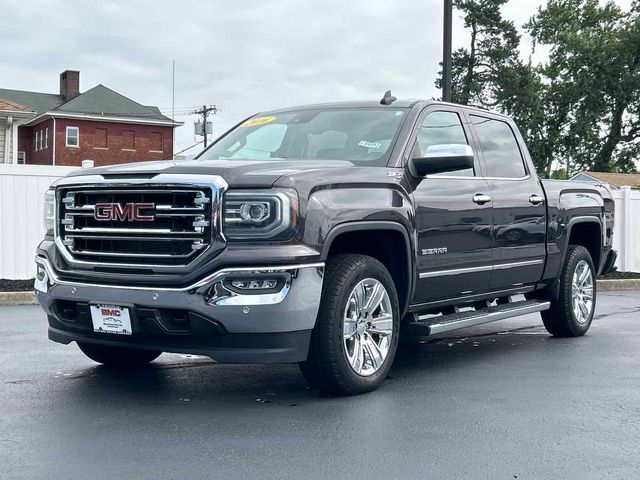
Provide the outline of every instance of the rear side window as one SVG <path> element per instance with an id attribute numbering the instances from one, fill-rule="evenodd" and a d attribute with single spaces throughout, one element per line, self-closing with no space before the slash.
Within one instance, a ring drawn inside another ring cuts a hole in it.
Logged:
<path id="1" fill-rule="evenodd" d="M 420 128 L 416 144 L 413 153 L 414 158 L 424 156 L 430 146 L 449 145 L 468 145 L 468 141 L 458 113 L 453 112 L 439 111 L 428 114 L 425 118 Z M 444 174 L 438 174 L 433 176 L 474 176 L 474 169 L 461 170 L 463 171 L 448 172 Z"/>
<path id="2" fill-rule="evenodd" d="M 493 119 L 471 115 L 471 119 L 476 131 L 484 156 L 487 172 L 487 176 L 491 177 L 506 178 L 521 178 L 527 175 L 522 155 L 516 138 L 510 126 L 505 122 Z"/>

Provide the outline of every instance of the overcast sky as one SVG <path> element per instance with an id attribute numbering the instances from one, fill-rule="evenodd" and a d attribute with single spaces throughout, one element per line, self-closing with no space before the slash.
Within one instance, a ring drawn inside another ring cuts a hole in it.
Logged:
<path id="1" fill-rule="evenodd" d="M 438 96 L 434 84 L 442 49 L 442 0 L 257 0 L 225 1 L 105 0 L 98 2 L 83 0 L 0 0 L 0 87 L 57 93 L 59 73 L 67 68 L 81 70 L 81 91 L 101 83 L 143 104 L 159 106 L 165 115 L 171 114 L 171 60 L 176 60 L 175 105 L 178 119 L 186 124 L 176 130 L 176 152 L 195 143 L 193 132 L 194 116 L 183 114 L 203 104 L 217 104 L 222 110 L 214 120 L 214 136 L 219 135 L 239 120 L 258 111 L 315 102 L 354 99 L 378 99 L 387 88 L 400 98 L 430 98 Z M 543 0 L 510 0 L 503 13 L 520 27 L 534 13 Z M 463 44 L 466 36 L 456 13 L 454 47 Z M 197 153 L 198 147 L 186 153 Z M 618 0 L 623 5 L 631 0 Z"/>

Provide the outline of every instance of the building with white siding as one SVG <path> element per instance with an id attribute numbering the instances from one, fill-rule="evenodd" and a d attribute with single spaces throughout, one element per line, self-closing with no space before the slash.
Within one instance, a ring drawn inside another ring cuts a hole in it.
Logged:
<path id="1" fill-rule="evenodd" d="M 11 164 L 25 163 L 24 156 L 19 155 L 18 142 L 18 127 L 36 114 L 30 108 L 25 106 L 11 101 L 0 99 L 0 163 Z"/>

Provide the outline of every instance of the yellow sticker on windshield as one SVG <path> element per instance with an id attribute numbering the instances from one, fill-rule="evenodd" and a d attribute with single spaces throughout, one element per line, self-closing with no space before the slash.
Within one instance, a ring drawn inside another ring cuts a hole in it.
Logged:
<path id="1" fill-rule="evenodd" d="M 270 123 L 276 120 L 277 117 L 273 116 L 265 116 L 267 117 L 263 117 L 253 118 L 246 121 L 240 126 L 244 127 L 250 127 L 262 125 Z"/>

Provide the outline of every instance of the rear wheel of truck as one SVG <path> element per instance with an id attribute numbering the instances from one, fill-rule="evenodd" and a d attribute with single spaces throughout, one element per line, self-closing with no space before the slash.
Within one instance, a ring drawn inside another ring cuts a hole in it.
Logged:
<path id="1" fill-rule="evenodd" d="M 557 300 L 552 300 L 550 309 L 541 313 L 545 327 L 550 334 L 556 337 L 577 337 L 586 334 L 592 322 L 596 304 L 596 276 L 593 261 L 587 249 L 582 246 L 570 246 L 568 250 L 566 260 L 559 279 L 559 295 Z"/>
<path id="2" fill-rule="evenodd" d="M 375 258 L 364 255 L 350 255 L 342 254 L 329 258 L 326 265 L 320 309 L 311 339 L 308 360 L 300 364 L 301 371 L 309 383 L 318 389 L 331 394 L 352 395 L 368 392 L 377 388 L 387 375 L 393 362 L 397 348 L 400 322 L 398 297 L 392 278 L 385 266 Z"/>
<path id="3" fill-rule="evenodd" d="M 162 352 L 147 350 L 125 348 L 78 342 L 78 346 L 83 353 L 92 360 L 109 367 L 120 369 L 133 369 L 141 367 L 149 363 L 159 357 Z"/>

